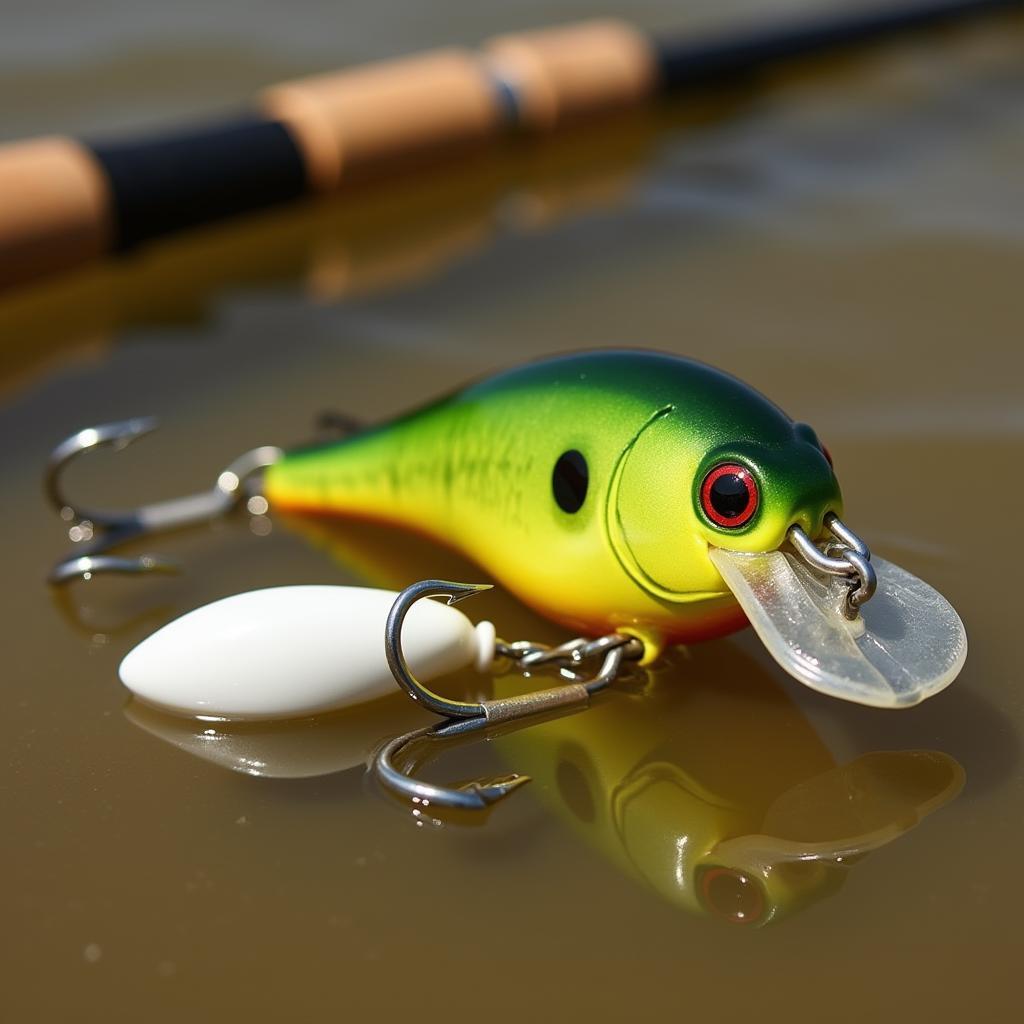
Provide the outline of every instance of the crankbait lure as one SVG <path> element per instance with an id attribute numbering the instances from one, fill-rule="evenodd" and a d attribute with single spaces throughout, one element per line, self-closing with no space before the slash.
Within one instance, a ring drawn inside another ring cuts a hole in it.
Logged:
<path id="1" fill-rule="evenodd" d="M 750 621 L 774 657 L 802 681 L 831 695 L 878 706 L 913 705 L 953 680 L 967 651 L 963 629 L 954 611 L 934 590 L 888 563 L 871 561 L 868 549 L 841 521 L 842 497 L 829 455 L 810 426 L 794 422 L 758 392 L 719 370 L 681 358 L 656 353 L 611 351 L 549 359 L 485 381 L 406 417 L 346 440 L 287 455 L 266 470 L 263 492 L 273 507 L 307 512 L 362 516 L 414 529 L 454 546 L 541 614 L 587 636 L 624 632 L 641 640 L 647 664 L 669 646 L 728 634 Z M 873 594 L 880 575 L 881 588 L 869 621 L 857 611 Z M 900 637 L 885 625 L 892 614 L 913 628 Z M 811 538 L 825 538 L 836 550 L 821 552 Z"/>
<path id="2" fill-rule="evenodd" d="M 50 578 L 58 581 L 105 570 L 138 571 L 163 566 L 153 555 L 134 560 L 106 555 L 112 544 L 166 526 L 208 518 L 245 496 L 244 478 L 262 468 L 262 493 L 254 499 L 277 509 L 378 520 L 422 533 L 459 550 L 523 601 L 550 619 L 604 644 L 586 654 L 607 656 L 595 679 L 584 685 L 573 670 L 580 648 L 552 656 L 582 687 L 611 676 L 627 657 L 651 663 L 670 645 L 721 636 L 750 622 L 781 667 L 809 686 L 837 697 L 879 707 L 909 706 L 939 691 L 956 678 L 966 655 L 966 635 L 953 607 L 922 581 L 872 554 L 842 520 L 842 497 L 830 456 L 810 426 L 795 422 L 757 391 L 721 371 L 680 357 L 641 351 L 602 351 L 549 359 L 492 377 L 405 417 L 332 442 L 290 452 L 259 448 L 228 468 L 210 493 L 116 517 L 77 512 L 61 495 L 58 475 L 65 460 L 96 444 L 125 443 L 152 427 L 142 420 L 95 429 L 65 441 L 52 460 L 48 487 L 65 517 L 107 531 L 80 555 L 59 564 Z M 486 705 L 460 705 L 428 693 L 403 664 L 394 612 L 388 622 L 389 666 L 406 689 L 439 714 L 486 718 Z M 404 614 L 419 595 L 463 595 L 466 587 L 433 583 L 400 601 Z"/>

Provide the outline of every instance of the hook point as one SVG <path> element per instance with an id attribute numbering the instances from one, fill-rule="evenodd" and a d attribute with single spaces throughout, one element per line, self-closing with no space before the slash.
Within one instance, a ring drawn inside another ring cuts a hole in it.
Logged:
<path id="1" fill-rule="evenodd" d="M 447 603 L 450 607 L 476 594 L 493 589 L 493 584 L 454 584 L 449 584 L 452 592 L 447 596 Z"/>
<path id="2" fill-rule="evenodd" d="M 480 779 L 472 781 L 462 788 L 466 791 L 477 794 L 485 806 L 493 805 L 506 797 L 519 787 L 532 781 L 532 776 L 513 773 L 508 775 L 487 779 Z"/>
<path id="3" fill-rule="evenodd" d="M 124 432 L 121 438 L 122 445 L 126 445 L 139 438 L 153 432 L 159 428 L 159 421 L 157 417 L 150 416 L 136 417 L 123 422 Z"/>

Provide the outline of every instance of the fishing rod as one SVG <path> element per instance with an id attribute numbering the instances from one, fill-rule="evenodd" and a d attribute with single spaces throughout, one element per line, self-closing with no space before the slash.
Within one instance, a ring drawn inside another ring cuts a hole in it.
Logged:
<path id="1" fill-rule="evenodd" d="M 513 135 L 549 135 L 576 121 L 636 106 L 658 95 L 710 88 L 806 58 L 831 54 L 901 33 L 1024 8 L 1024 0 L 920 0 L 907 5 L 834 12 L 695 38 L 655 38 L 623 21 L 605 20 L 495 37 L 476 51 L 450 48 L 279 84 L 257 96 L 252 113 L 153 137 L 110 141 L 51 136 L 0 146 L 0 286 L 22 282 L 136 248 L 149 240 L 310 196 L 321 195 Z"/>

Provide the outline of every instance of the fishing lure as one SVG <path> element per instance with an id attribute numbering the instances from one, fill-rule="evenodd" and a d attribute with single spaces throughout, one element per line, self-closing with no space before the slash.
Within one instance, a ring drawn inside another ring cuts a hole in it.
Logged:
<path id="1" fill-rule="evenodd" d="M 141 571 L 166 566 L 152 555 L 132 560 L 106 554 L 112 545 L 160 527 L 209 518 L 246 496 L 244 479 L 262 469 L 260 501 L 274 509 L 379 520 L 427 535 L 460 551 L 540 614 L 600 644 L 584 652 L 606 660 L 595 678 L 604 685 L 630 657 L 651 664 L 668 646 L 722 636 L 750 622 L 774 658 L 801 682 L 832 696 L 880 707 L 909 706 L 941 690 L 957 676 L 966 655 L 966 632 L 949 602 L 911 574 L 877 557 L 842 520 L 842 496 L 829 453 L 810 426 L 795 422 L 764 396 L 720 370 L 686 359 L 652 352 L 610 350 L 549 359 L 494 376 L 404 417 L 332 442 L 289 452 L 259 448 L 228 468 L 210 493 L 118 516 L 79 513 L 63 498 L 58 477 L 66 459 L 100 443 L 124 444 L 152 427 L 148 420 L 117 424 L 76 435 L 58 449 L 50 463 L 49 490 L 65 518 L 101 531 L 82 555 L 60 562 L 50 578 L 59 581 L 104 570 Z M 473 589 L 431 581 L 398 598 L 386 625 L 388 664 L 403 687 L 441 714 L 468 719 L 485 715 L 482 704 L 462 706 L 429 693 L 403 660 L 400 627 L 404 616 L 422 595 L 462 597 Z M 580 646 L 549 656 L 579 681 Z M 546 657 L 533 648 L 523 658 Z"/>

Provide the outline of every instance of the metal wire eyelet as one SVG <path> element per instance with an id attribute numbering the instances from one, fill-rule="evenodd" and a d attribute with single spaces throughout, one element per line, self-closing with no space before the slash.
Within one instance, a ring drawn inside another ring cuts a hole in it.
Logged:
<path id="1" fill-rule="evenodd" d="M 877 587 L 877 576 L 870 560 L 871 554 L 868 546 L 833 513 L 828 513 L 824 518 L 824 526 L 834 538 L 823 551 L 798 524 L 791 526 L 787 535 L 793 548 L 811 567 L 824 574 L 849 578 L 850 584 L 843 611 L 849 619 L 855 619 L 859 613 L 860 607 L 872 597 Z"/>

